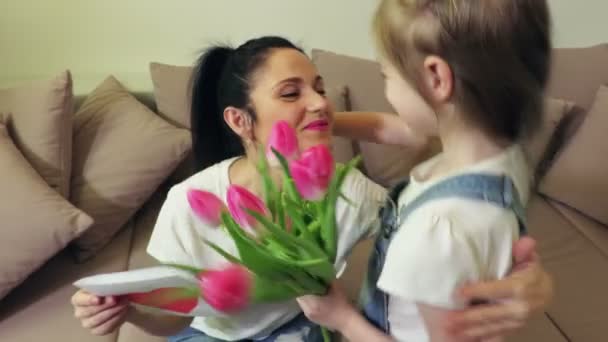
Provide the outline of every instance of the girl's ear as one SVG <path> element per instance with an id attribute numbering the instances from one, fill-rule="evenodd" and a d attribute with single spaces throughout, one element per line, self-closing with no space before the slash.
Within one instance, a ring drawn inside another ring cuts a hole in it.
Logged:
<path id="1" fill-rule="evenodd" d="M 453 93 L 454 87 L 453 73 L 448 63 L 442 58 L 434 55 L 426 57 L 423 64 L 422 79 L 427 92 L 433 102 L 438 103 L 443 103 L 448 101 L 451 97 Z"/>

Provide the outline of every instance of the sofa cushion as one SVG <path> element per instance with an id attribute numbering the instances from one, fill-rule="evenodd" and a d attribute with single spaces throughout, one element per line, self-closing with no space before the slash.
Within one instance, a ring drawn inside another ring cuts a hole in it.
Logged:
<path id="1" fill-rule="evenodd" d="M 154 97 L 159 115 L 168 121 L 180 127 L 186 128 L 190 129 L 190 80 L 193 68 L 190 66 L 178 66 L 152 62 L 149 66 L 152 81 L 154 89 Z"/>
<path id="2" fill-rule="evenodd" d="M 27 160 L 49 185 L 67 198 L 69 191 L 71 165 L 72 141 L 71 137 L 73 106 L 72 81 L 69 71 L 64 71 L 52 79 L 45 81 L 39 81 L 26 86 L 0 90 L 0 113 L 4 113 L 8 130 L 16 145 L 23 154 Z"/>
<path id="3" fill-rule="evenodd" d="M 191 148 L 191 141 L 189 131 L 172 126 L 135 99 L 114 77 L 107 77 L 88 97 L 80 108 L 74 119 L 74 153 L 71 200 L 74 204 L 88 213 L 95 219 L 95 224 L 72 244 L 76 259 L 81 262 L 92 256 L 109 242 L 112 238 L 184 158 Z"/>
<path id="4" fill-rule="evenodd" d="M 570 113 L 573 108 L 574 104 L 562 100 L 549 98 L 545 102 L 545 110 L 541 119 L 540 126 L 535 134 L 527 138 L 525 142 L 525 148 L 531 164 L 534 165 L 538 164 L 541 160 L 549 142 L 557 127 L 564 117 Z"/>
<path id="5" fill-rule="evenodd" d="M 525 152 L 526 152 L 531 170 L 537 181 L 541 179 L 550 166 L 556 152 L 563 144 L 564 134 L 557 133 L 558 129 L 564 129 L 563 124 L 571 122 L 577 113 L 574 103 L 559 99 L 547 98 L 545 101 L 545 107 L 538 130 L 532 135 L 524 139 L 523 143 Z"/>
<path id="6" fill-rule="evenodd" d="M 541 192 L 552 198 L 568 205 L 605 224 L 608 224 L 608 157 L 608 140 L 604 138 L 608 127 L 608 87 L 602 86 L 598 91 L 595 101 L 581 126 L 571 140 L 557 158 L 554 164 L 547 174 L 540 187 Z"/>
<path id="7" fill-rule="evenodd" d="M 532 316 L 529 321 L 527 321 L 525 326 L 508 337 L 505 341 L 508 342 L 564 342 L 571 342 L 560 330 L 558 326 L 553 322 L 548 314 L 545 313 Z"/>
<path id="8" fill-rule="evenodd" d="M 82 328 L 79 320 L 74 317 L 73 308 L 70 302 L 71 296 L 78 290 L 71 284 L 81 278 L 96 274 L 122 271 L 126 270 L 132 235 L 132 229 L 129 224 L 104 250 L 97 254 L 95 258 L 83 264 L 75 264 L 69 253 L 63 252 L 57 255 L 48 262 L 19 287 L 4 298 L 0 306 L 0 341 L 30 341 L 97 342 L 116 342 L 117 332 L 102 337 L 93 335 L 86 329 Z M 34 323 L 35 329 L 31 328 Z"/>
<path id="9" fill-rule="evenodd" d="M 13 143 L 4 124 L 0 123 L 0 188 L 3 194 L 0 198 L 0 217 L 2 221 L 2 229 L 0 229 L 0 299 L 25 279 L 51 257 L 63 248 L 92 224 L 92 219 L 86 214 L 72 205 L 49 186 L 31 166 Z"/>
<path id="10" fill-rule="evenodd" d="M 538 248 L 544 267 L 553 276 L 556 287 L 555 297 L 547 311 L 552 320 L 568 338 L 568 341 L 603 341 L 608 334 L 608 326 L 605 319 L 608 306 L 608 298 L 605 294 L 608 287 L 608 272 L 602 271 L 608 269 L 608 258 L 573 224 L 543 198 L 536 196 L 530 202 L 528 213 L 528 226 L 530 235 L 538 241 Z"/>
<path id="11" fill-rule="evenodd" d="M 585 109 L 589 109 L 593 103 L 595 94 L 599 86 L 603 84 L 608 84 L 608 44 L 602 44 L 597 46 L 582 48 L 559 48 L 554 50 L 551 71 L 551 77 L 548 86 L 547 94 L 551 97 L 565 99 L 573 102 Z"/>
<path id="12" fill-rule="evenodd" d="M 554 208 L 572 224 L 578 229 L 580 233 L 586 237 L 589 242 L 591 243 L 608 258 L 608 231 L 604 225 L 582 214 L 574 209 L 556 201 L 547 198 L 547 202 Z"/>

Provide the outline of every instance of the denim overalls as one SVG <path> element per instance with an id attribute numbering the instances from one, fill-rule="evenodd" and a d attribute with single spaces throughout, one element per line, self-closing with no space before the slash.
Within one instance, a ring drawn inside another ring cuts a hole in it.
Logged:
<path id="1" fill-rule="evenodd" d="M 408 184 L 407 180 L 400 183 L 391 190 L 386 203 L 380 211 L 381 227 L 370 258 L 365 283 L 362 290 L 360 301 L 362 305 L 364 314 L 368 321 L 386 333 L 390 335 L 390 327 L 388 319 L 388 295 L 377 288 L 377 283 L 384 264 L 387 250 L 393 236 L 403 221 L 415 210 L 429 201 L 451 197 L 458 197 L 488 202 L 503 208 L 511 209 L 516 214 L 519 224 L 520 235 L 526 234 L 525 221 L 525 210 L 521 203 L 517 191 L 509 177 L 481 174 L 465 174 L 446 179 L 431 187 L 418 196 L 410 203 L 396 210 L 399 196 Z"/>

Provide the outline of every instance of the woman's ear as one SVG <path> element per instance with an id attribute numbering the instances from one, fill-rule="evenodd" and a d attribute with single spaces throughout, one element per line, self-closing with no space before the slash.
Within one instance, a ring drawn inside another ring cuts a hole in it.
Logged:
<path id="1" fill-rule="evenodd" d="M 454 90 L 454 83 L 452 70 L 447 62 L 443 58 L 433 55 L 425 58 L 423 66 L 423 80 L 427 91 L 433 101 L 437 103 L 446 103 L 451 97 Z"/>
<path id="2" fill-rule="evenodd" d="M 252 122 L 250 114 L 246 111 L 235 107 L 229 106 L 224 111 L 224 119 L 230 128 L 245 141 L 253 140 L 253 131 Z"/>

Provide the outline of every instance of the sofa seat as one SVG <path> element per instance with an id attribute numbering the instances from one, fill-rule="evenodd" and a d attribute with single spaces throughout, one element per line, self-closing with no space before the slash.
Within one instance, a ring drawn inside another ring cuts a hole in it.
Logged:
<path id="1" fill-rule="evenodd" d="M 586 217 L 575 211 L 557 203 L 537 196 L 531 202 L 529 208 L 529 225 L 530 233 L 539 242 L 539 252 L 545 268 L 553 275 L 556 286 L 556 295 L 554 301 L 547 311 L 547 315 L 569 341 L 602 342 L 608 338 L 608 323 L 605 313 L 608 306 L 608 297 L 606 293 L 608 286 L 608 228 Z M 538 339 L 534 341 L 551 341 L 553 340 Z"/>
<path id="2" fill-rule="evenodd" d="M 91 260 L 82 264 L 76 264 L 68 252 L 64 251 L 53 258 L 19 287 L 0 302 L 0 341 L 39 341 L 42 335 L 45 341 L 80 342 L 84 341 L 99 342 L 156 342 L 166 341 L 166 339 L 149 336 L 136 329 L 129 324 L 125 324 L 119 331 L 106 336 L 98 337 L 91 335 L 88 330 L 81 327 L 79 322 L 74 316 L 70 299 L 77 289 L 71 284 L 76 280 L 83 277 L 100 273 L 115 272 L 145 267 L 155 264 L 153 259 L 144 252 L 161 206 L 165 198 L 168 187 L 164 185 L 154 194 L 112 242 Z"/>
<path id="3" fill-rule="evenodd" d="M 136 269 L 151 266 L 158 263 L 146 253 L 146 248 L 156 221 L 158 214 L 166 196 L 168 189 L 166 187 L 154 193 L 152 197 L 138 213 L 135 218 L 133 227 L 134 233 L 128 260 L 128 269 Z M 132 325 L 127 323 L 122 326 L 118 333 L 117 342 L 166 342 L 166 338 L 157 337 L 148 335 Z"/>
<path id="4" fill-rule="evenodd" d="M 100 337 L 93 336 L 86 330 L 81 327 L 79 321 L 73 316 L 73 310 L 70 300 L 76 289 L 72 284 L 75 280 L 90 275 L 100 273 L 123 271 L 127 269 L 133 230 L 130 224 L 101 252 L 94 258 L 84 264 L 76 264 L 71 255 L 64 251 L 54 257 L 0 302 L 0 341 L 26 342 L 43 340 L 48 341 L 77 342 L 87 341 L 96 342 L 116 342 L 116 334 Z"/>
<path id="5" fill-rule="evenodd" d="M 578 341 L 601 342 L 608 333 L 608 326 L 601 314 L 608 305 L 608 297 L 601 295 L 608 286 L 608 273 L 597 271 L 608 269 L 608 229 L 573 210 L 537 195 L 531 201 L 528 211 L 530 234 L 539 241 L 539 251 L 545 267 L 553 275 L 558 286 L 555 300 L 546 313 L 533 318 L 526 328 L 511 337 L 507 341 L 540 341 L 555 342 Z M 76 279 L 93 274 L 139 268 L 154 265 L 155 261 L 146 254 L 145 250 L 157 216 L 166 195 L 166 187 L 155 192 L 153 196 L 112 243 L 93 259 L 83 264 L 75 264 L 67 252 L 61 253 L 52 259 L 21 286 L 0 302 L 0 341 L 32 341 L 46 335 L 48 341 L 161 342 L 167 339 L 147 335 L 129 324 L 125 324 L 117 333 L 101 337 L 91 336 L 74 317 L 69 300 L 75 289 L 72 284 Z M 362 242 L 354 249 L 341 282 L 352 300 L 356 300 L 367 264 L 367 260 L 373 241 L 367 240 Z"/>

